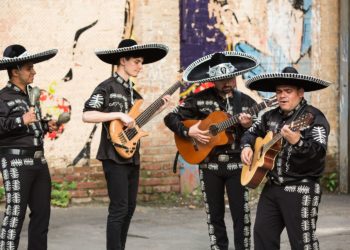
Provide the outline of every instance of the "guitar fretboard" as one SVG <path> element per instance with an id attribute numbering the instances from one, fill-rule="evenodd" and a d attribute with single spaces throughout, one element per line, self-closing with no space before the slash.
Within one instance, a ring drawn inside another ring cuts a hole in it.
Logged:
<path id="1" fill-rule="evenodd" d="M 174 84 L 164 93 L 157 99 L 145 110 L 135 119 L 137 125 L 140 127 L 144 126 L 161 106 L 165 103 L 164 102 L 162 98 L 166 95 L 170 95 L 174 93 L 181 85 L 182 83 L 179 81 L 178 81 Z"/>
<path id="2" fill-rule="evenodd" d="M 281 133 L 276 134 L 268 143 L 266 143 L 263 147 L 263 154 L 266 154 L 267 151 L 271 149 L 270 148 L 282 138 L 282 137 Z"/>
<path id="3" fill-rule="evenodd" d="M 218 130 L 218 132 L 224 131 L 226 129 L 230 127 L 239 123 L 239 115 L 241 114 L 237 114 L 227 120 L 217 124 L 215 126 Z M 249 115 L 254 115 L 256 114 L 267 107 L 268 106 L 266 102 L 263 102 L 253 106 L 243 113 L 251 114 Z"/>
<path id="4" fill-rule="evenodd" d="M 289 128 L 293 131 L 301 130 L 306 128 L 311 122 L 313 118 L 312 114 L 310 113 L 305 113 L 300 117 L 289 125 Z M 267 154 L 266 153 L 275 143 L 279 141 L 282 137 L 281 133 L 277 133 L 270 141 L 263 146 L 262 151 L 263 149 L 263 154 Z"/>

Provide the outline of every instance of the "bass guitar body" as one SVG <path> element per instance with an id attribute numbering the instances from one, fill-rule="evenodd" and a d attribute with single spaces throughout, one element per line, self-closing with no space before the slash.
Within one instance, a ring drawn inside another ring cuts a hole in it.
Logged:
<path id="1" fill-rule="evenodd" d="M 109 133 L 112 141 L 116 150 L 120 156 L 127 159 L 132 157 L 137 149 L 137 145 L 140 139 L 141 138 L 148 135 L 148 133 L 140 129 L 140 127 L 136 124 L 134 128 L 128 130 L 121 121 L 118 119 L 110 122 L 109 128 Z M 135 103 L 128 114 L 131 117 L 135 119 L 140 115 L 140 108 L 143 102 L 142 100 L 136 100 Z"/>
<path id="2" fill-rule="evenodd" d="M 255 188 L 261 184 L 265 177 L 268 171 L 273 169 L 275 159 L 281 148 L 281 140 L 276 143 L 265 153 L 263 151 L 263 146 L 273 139 L 273 134 L 270 130 L 264 138 L 258 137 L 255 142 L 253 159 L 252 161 L 252 165 L 250 166 L 243 164 L 241 176 L 241 183 L 243 186 L 247 186 L 251 188 Z"/>
<path id="3" fill-rule="evenodd" d="M 214 147 L 227 144 L 233 140 L 232 136 L 229 136 L 225 131 L 221 131 L 215 135 L 210 133 L 211 139 L 207 144 L 203 144 L 193 139 L 185 138 L 179 136 L 175 134 L 175 142 L 178 150 L 182 157 L 189 163 L 193 164 L 197 164 L 203 161 L 207 157 Z M 224 121 L 228 119 L 228 115 L 221 111 L 216 111 L 211 113 L 208 117 L 203 120 L 187 120 L 182 123 L 188 128 L 189 128 L 200 121 L 199 129 L 204 130 L 210 130 L 210 127 L 216 124 Z"/>

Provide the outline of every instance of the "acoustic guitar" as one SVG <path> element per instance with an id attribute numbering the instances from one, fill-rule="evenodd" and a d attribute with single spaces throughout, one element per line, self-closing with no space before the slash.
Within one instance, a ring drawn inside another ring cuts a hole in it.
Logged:
<path id="1" fill-rule="evenodd" d="M 203 144 L 199 142 L 192 138 L 184 138 L 175 134 L 175 142 L 178 150 L 182 157 L 189 163 L 193 164 L 197 164 L 203 161 L 208 155 L 214 147 L 227 144 L 233 141 L 232 135 L 227 134 L 225 130 L 230 127 L 239 124 L 239 113 L 231 117 L 226 113 L 222 111 L 214 111 L 208 115 L 205 119 L 201 121 L 198 127 L 202 130 L 209 130 L 210 140 L 207 144 Z M 247 114 L 254 115 L 265 108 L 270 107 L 276 104 L 276 97 L 272 97 L 263 102 L 253 106 L 246 111 Z M 182 122 L 185 126 L 185 127 L 189 128 L 198 122 L 200 120 L 187 120 Z"/>
<path id="2" fill-rule="evenodd" d="M 150 134 L 140 129 L 152 118 L 152 117 L 156 112 L 164 103 L 162 98 L 166 95 L 171 95 L 182 85 L 182 81 L 178 81 L 174 84 L 164 93 L 147 108 L 141 113 L 139 110 L 143 102 L 142 100 L 136 100 L 129 113 L 127 114 L 131 117 L 134 118 L 136 123 L 134 128 L 129 129 L 124 126 L 123 122 L 118 119 L 110 122 L 109 129 L 109 133 L 113 144 L 115 148 L 119 155 L 126 159 L 131 158 L 134 154 L 137 148 L 138 143 L 141 138 Z"/>
<path id="3" fill-rule="evenodd" d="M 282 147 L 282 137 L 281 133 L 273 134 L 272 131 L 269 131 L 264 138 L 258 137 L 255 142 L 253 158 L 251 166 L 243 164 L 241 175 L 241 183 L 243 186 L 247 186 L 254 189 L 261 184 L 265 177 L 267 173 L 273 169 L 276 156 L 281 151 Z M 313 115 L 310 113 L 304 113 L 289 125 L 290 129 L 294 131 L 303 130 L 309 126 L 313 120 Z"/>

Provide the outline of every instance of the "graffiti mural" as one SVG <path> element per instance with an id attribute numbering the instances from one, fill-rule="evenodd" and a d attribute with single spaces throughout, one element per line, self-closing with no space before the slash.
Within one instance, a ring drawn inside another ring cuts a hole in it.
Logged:
<path id="1" fill-rule="evenodd" d="M 74 62 L 75 49 L 76 49 L 78 42 L 79 37 L 83 34 L 81 33 L 83 33 L 97 24 L 98 20 L 97 20 L 91 24 L 86 26 L 87 27 L 80 28 L 80 29 L 76 31 L 74 38 L 73 47 L 72 58 L 72 62 Z M 63 79 L 65 83 L 66 82 L 72 80 L 73 76 L 73 72 L 72 67 L 71 67 Z"/>
<path id="2" fill-rule="evenodd" d="M 238 88 L 244 88 L 244 80 L 259 74 L 271 72 L 280 72 L 285 66 L 295 66 L 301 73 L 310 74 L 311 68 L 312 28 L 311 24 L 312 12 L 312 0 L 276 0 L 272 1 L 266 0 L 261 1 L 249 0 L 242 1 L 228 0 L 185 0 L 180 2 L 180 65 L 186 67 L 195 60 L 208 54 L 225 50 L 243 52 L 255 57 L 261 62 L 258 67 L 237 79 Z M 213 86 L 213 83 L 204 83 L 188 85 L 181 89 L 180 98 L 180 103 L 189 95 Z M 183 174 L 193 177 L 193 166 L 183 161 L 181 165 Z M 262 97 L 269 97 L 273 93 L 257 93 Z M 191 190 L 196 187 L 196 183 L 191 182 L 192 186 L 187 188 Z"/>
<path id="3" fill-rule="evenodd" d="M 41 89 L 41 94 L 39 99 L 42 112 L 42 115 L 44 120 L 48 120 L 52 119 L 57 120 L 60 114 L 64 112 L 71 114 L 71 106 L 69 101 L 65 98 L 59 97 L 50 92 L 50 88 L 49 91 L 48 91 Z M 56 131 L 50 132 L 46 134 L 46 138 L 53 140 L 58 139 L 60 135 L 64 132 L 64 128 L 65 124 L 61 124 L 58 130 L 59 131 Z"/>
<path id="4" fill-rule="evenodd" d="M 124 29 L 122 39 L 127 38 L 132 38 L 134 17 L 135 5 L 135 1 L 133 0 L 126 0 L 124 14 Z M 83 165 L 88 165 L 91 157 L 91 146 L 92 140 L 94 136 L 98 125 L 96 124 L 95 124 L 92 129 L 89 136 L 80 152 L 78 154 L 73 160 L 72 163 L 68 164 L 67 167 L 71 166 L 75 166 L 79 161 L 83 159 L 84 161 Z M 76 43 L 81 33 L 86 30 L 94 26 L 97 22 L 97 19 L 95 22 L 77 31 L 75 37 L 73 49 L 76 47 Z M 73 70 L 69 69 L 71 70 L 67 73 L 66 77 L 70 77 L 72 74 L 69 73 Z M 114 67 L 112 65 L 111 69 L 111 73 L 112 75 L 114 71 Z M 73 55 L 74 57 L 74 52 Z"/>
<path id="5" fill-rule="evenodd" d="M 181 36 L 180 53 L 180 59 L 181 65 L 186 67 L 193 61 L 204 55 L 224 50 L 233 50 L 247 53 L 259 59 L 262 64 L 252 71 L 243 75 L 243 80 L 255 75 L 267 72 L 280 72 L 284 67 L 293 65 L 301 72 L 305 74 L 310 73 L 310 59 L 312 43 L 311 38 L 312 28 L 311 24 L 312 12 L 312 0 L 292 0 L 260 1 L 248 0 L 244 1 L 226 0 L 205 0 L 201 1 L 185 0 L 180 3 Z M 191 85 L 182 90 L 184 96 L 193 91 L 188 88 L 197 89 Z"/>
<path id="6" fill-rule="evenodd" d="M 71 107 L 70 103 L 66 98 L 57 96 L 56 91 L 58 85 L 58 81 L 52 81 L 49 85 L 47 91 L 43 89 L 41 90 L 40 103 L 43 114 L 43 119 L 53 119 L 57 120 L 59 115 L 64 112 L 71 113 Z M 98 22 L 97 20 L 91 24 L 76 31 L 74 38 L 72 56 L 72 63 L 74 63 L 75 50 L 77 46 L 78 40 L 82 33 L 91 28 Z M 58 131 L 47 133 L 46 138 L 53 140 L 57 139 L 64 131 L 64 124 L 62 124 Z M 72 67 L 68 70 L 68 73 L 61 79 L 65 82 L 71 81 L 73 78 L 73 72 Z"/>
<path id="7" fill-rule="evenodd" d="M 96 123 L 93 127 L 88 139 L 83 147 L 76 157 L 73 159 L 72 163 L 68 164 L 67 167 L 71 166 L 75 166 L 81 159 L 84 159 L 85 161 L 84 165 L 88 164 L 89 160 L 90 160 L 91 150 L 91 142 L 97 128 L 97 124 Z M 91 24 L 84 27 L 76 31 L 74 39 L 72 57 L 72 61 L 74 62 L 75 49 L 76 49 L 78 42 L 78 40 L 82 33 L 86 31 L 91 28 L 97 24 L 98 20 L 97 20 Z M 72 80 L 73 76 L 73 72 L 72 67 L 71 67 L 65 77 L 63 78 L 64 82 L 66 82 Z"/>

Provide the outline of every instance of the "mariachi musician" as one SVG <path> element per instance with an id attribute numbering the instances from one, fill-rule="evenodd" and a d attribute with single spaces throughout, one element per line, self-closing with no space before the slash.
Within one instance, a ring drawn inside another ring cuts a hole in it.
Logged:
<path id="1" fill-rule="evenodd" d="M 281 134 L 283 138 L 281 148 L 273 163 L 274 168 L 268 174 L 268 181 L 264 187 L 259 200 L 254 230 L 254 244 L 256 250 L 275 250 L 280 249 L 280 237 L 282 230 L 286 228 L 292 250 L 319 249 L 319 243 L 315 234 L 318 210 L 321 194 L 319 180 L 324 170 L 329 130 L 329 124 L 323 113 L 316 108 L 308 104 L 304 97 L 304 92 L 319 90 L 328 87 L 329 83 L 317 78 L 300 74 L 292 67 L 286 67 L 281 73 L 265 74 L 254 77 L 247 81 L 246 86 L 253 90 L 272 92 L 276 92 L 279 107 L 265 113 L 243 136 L 241 140 L 242 153 L 241 157 L 244 164 L 251 165 L 253 153 L 252 148 L 257 137 L 264 137 L 268 131 Z M 303 130 L 295 131 L 289 128 L 291 123 L 306 114 L 310 114 L 312 118 L 310 125 Z"/>
<path id="2" fill-rule="evenodd" d="M 40 91 L 37 87 L 32 88 L 29 84 L 33 82 L 35 74 L 34 64 L 48 60 L 56 55 L 57 50 L 55 49 L 33 54 L 27 51 L 22 45 L 15 44 L 9 46 L 4 50 L 3 57 L 0 61 L 0 70 L 7 70 L 9 81 L 0 91 L 0 152 L 1 168 L 6 196 L 6 206 L 0 234 L 0 249 L 18 249 L 20 235 L 27 208 L 30 208 L 30 219 L 28 231 L 28 250 L 47 250 L 47 238 L 50 215 L 51 187 L 51 180 L 47 163 L 44 154 L 44 137 L 47 132 L 58 130 L 57 122 L 53 120 L 45 121 L 41 119 L 41 111 L 39 103 Z"/>
<path id="3" fill-rule="evenodd" d="M 223 111 L 231 115 L 239 114 L 239 124 L 228 131 L 230 135 L 234 137 L 234 141 L 226 145 L 216 147 L 199 165 L 200 179 L 205 205 L 209 234 L 211 250 L 227 250 L 229 244 L 224 220 L 225 208 L 224 196 L 226 187 L 234 229 L 234 241 L 235 249 L 250 249 L 250 212 L 248 204 L 248 189 L 241 186 L 240 181 L 241 169 L 239 139 L 244 131 L 252 125 L 252 116 L 243 112 L 256 103 L 253 99 L 236 89 L 236 76 L 255 68 L 258 64 L 255 58 L 243 53 L 225 51 L 208 55 L 195 61 L 185 70 L 183 78 L 185 82 L 193 83 L 214 82 L 215 87 L 204 90 L 185 99 L 183 103 L 165 117 L 165 123 L 176 135 L 204 144 L 209 143 L 210 139 L 209 131 L 199 129 L 199 122 L 188 128 L 181 121 L 192 119 L 202 120 L 215 111 Z"/>
<path id="4" fill-rule="evenodd" d="M 166 56 L 168 51 L 168 47 L 161 44 L 150 44 L 138 45 L 133 39 L 124 39 L 119 44 L 117 49 L 97 51 L 96 54 L 103 62 L 116 66 L 112 76 L 98 85 L 95 89 L 90 97 L 85 103 L 83 117 L 83 121 L 95 123 L 102 122 L 103 126 L 101 133 L 101 140 L 97 155 L 97 159 L 101 160 L 107 183 L 108 193 L 110 199 L 109 210 L 107 221 L 107 250 L 120 250 L 125 249 L 125 246 L 129 225 L 135 209 L 139 178 L 140 165 L 139 144 L 132 157 L 126 159 L 120 156 L 116 151 L 112 142 L 108 129 L 110 121 L 115 120 L 120 120 L 127 127 L 132 129 L 135 125 L 135 121 L 128 113 L 136 101 L 142 98 L 140 94 L 133 88 L 134 83 L 129 78 L 136 77 L 142 69 L 143 65 L 155 62 Z M 163 98 L 164 104 L 157 113 L 161 112 L 167 105 L 171 96 L 168 95 Z"/>

